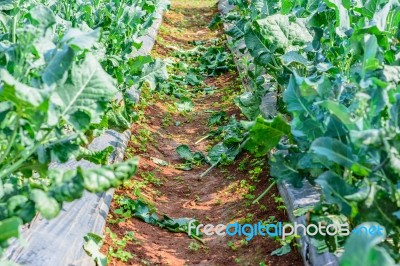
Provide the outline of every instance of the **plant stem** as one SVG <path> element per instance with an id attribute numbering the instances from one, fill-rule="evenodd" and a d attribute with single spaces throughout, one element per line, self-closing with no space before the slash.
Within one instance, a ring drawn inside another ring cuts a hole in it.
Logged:
<path id="1" fill-rule="evenodd" d="M 204 240 L 203 240 L 197 236 L 192 234 L 189 236 L 191 237 L 202 243 L 204 245 L 205 244 Z"/>
<path id="2" fill-rule="evenodd" d="M 10 140 L 6 149 L 0 158 L 0 165 L 2 164 L 5 159 L 6 159 L 11 149 L 14 144 L 17 134 L 19 127 L 19 119 L 18 117 L 14 118 L 16 119 L 14 125 L 14 129 Z"/>
<path id="3" fill-rule="evenodd" d="M 12 37 L 11 41 L 14 45 L 16 42 L 16 31 L 18 19 L 18 14 L 19 13 L 15 14 L 13 18 L 12 31 Z"/>
<path id="4" fill-rule="evenodd" d="M 207 135 L 203 137 L 202 138 L 195 142 L 195 144 L 198 144 L 209 137 L 211 135 Z"/>
<path id="5" fill-rule="evenodd" d="M 256 203 L 264 197 L 273 187 L 277 182 L 276 181 L 276 180 L 274 180 L 263 193 L 252 202 L 252 204 L 255 204 Z"/>
<path id="6" fill-rule="evenodd" d="M 204 172 L 200 177 L 201 178 L 205 177 L 208 173 L 212 171 L 216 166 L 219 166 L 217 165 L 221 162 L 221 158 L 219 158 L 219 160 Z"/>

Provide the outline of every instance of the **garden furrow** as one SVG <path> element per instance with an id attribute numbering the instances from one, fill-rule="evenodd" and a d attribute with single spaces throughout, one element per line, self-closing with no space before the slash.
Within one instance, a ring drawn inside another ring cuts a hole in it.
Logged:
<path id="1" fill-rule="evenodd" d="M 202 236 L 204 244 L 184 233 L 174 233 L 138 219 L 121 215 L 126 199 L 140 199 L 144 202 L 161 217 L 165 215 L 172 218 L 193 218 L 204 224 L 255 223 L 259 221 L 284 222 L 288 220 L 283 204 L 276 187 L 256 205 L 251 204 L 252 200 L 263 192 L 268 186 L 268 172 L 266 159 L 255 158 L 247 154 L 241 154 L 234 163 L 215 168 L 207 175 L 200 177 L 210 166 L 204 164 L 194 165 L 190 171 L 181 170 L 183 162 L 175 148 L 186 144 L 191 150 L 206 154 L 221 136 L 205 138 L 213 128 L 209 125 L 211 116 L 222 111 L 226 113 L 225 124 L 231 115 L 239 119 L 245 119 L 234 103 L 234 99 L 243 92 L 242 83 L 233 64 L 226 62 L 230 69 L 216 76 L 202 76 L 203 82 L 198 85 L 177 84 L 194 93 L 189 94 L 193 107 L 189 110 L 181 111 L 180 98 L 144 89 L 141 94 L 141 102 L 138 107 L 139 121 L 132 126 L 132 137 L 128 147 L 127 157 L 137 155 L 141 156 L 138 174 L 117 190 L 108 220 L 106 233 L 106 243 L 102 251 L 107 254 L 111 265 L 302 265 L 301 257 L 295 249 L 285 256 L 272 256 L 270 253 L 282 246 L 279 241 L 265 237 L 256 237 L 246 242 L 243 237 Z M 216 1 L 172 1 L 170 11 L 165 14 L 152 56 L 169 61 L 174 65 L 185 64 L 188 69 L 199 67 L 196 56 L 186 55 L 201 45 L 210 48 L 217 42 L 224 46 L 224 38 L 222 29 L 211 31 L 207 26 L 218 10 Z M 171 67 L 170 71 L 175 78 L 188 74 Z"/>

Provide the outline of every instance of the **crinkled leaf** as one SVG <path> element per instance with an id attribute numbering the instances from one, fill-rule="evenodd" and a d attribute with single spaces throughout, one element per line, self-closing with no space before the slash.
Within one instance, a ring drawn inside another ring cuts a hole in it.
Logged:
<path id="1" fill-rule="evenodd" d="M 254 120 L 260 113 L 260 109 L 261 99 L 252 93 L 250 92 L 246 92 L 235 99 L 235 102 L 245 116 L 250 120 Z"/>
<path id="2" fill-rule="evenodd" d="M 60 211 L 60 206 L 58 202 L 54 198 L 50 197 L 47 193 L 42 190 L 38 189 L 34 189 L 31 191 L 31 195 L 30 197 L 35 203 L 36 208 L 43 217 L 47 219 L 51 219 L 57 216 Z"/>
<path id="3" fill-rule="evenodd" d="M 131 177 L 136 173 L 138 165 L 138 158 L 134 158 L 125 162 L 99 168 L 90 169 L 86 169 L 78 168 L 77 173 L 82 176 L 84 184 L 85 189 L 91 192 L 102 192 L 108 189 L 113 187 L 117 187 L 123 183 L 127 179 Z"/>
<path id="4" fill-rule="evenodd" d="M 50 124 L 54 124 L 58 122 L 58 117 L 63 117 L 72 125 L 78 129 L 86 128 L 91 123 L 95 124 L 100 123 L 102 117 L 107 107 L 109 102 L 117 92 L 114 80 L 104 71 L 98 61 L 91 55 L 87 55 L 86 59 L 80 64 L 73 64 L 71 72 L 71 76 L 68 82 L 63 87 L 58 87 L 51 97 L 51 101 L 53 105 L 50 114 Z"/>
<path id="5" fill-rule="evenodd" d="M 312 42 L 313 38 L 309 32 L 306 26 L 307 20 L 300 18 L 294 19 L 290 19 L 289 16 L 280 14 L 275 14 L 263 19 L 256 21 L 261 30 L 263 36 L 268 43 L 272 45 L 276 46 L 276 48 L 281 49 L 286 52 L 293 50 L 298 50 L 302 46 L 309 42 Z"/>
<path id="6" fill-rule="evenodd" d="M 110 146 L 102 150 L 96 151 L 89 150 L 81 147 L 79 156 L 77 156 L 77 160 L 79 160 L 83 159 L 99 165 L 104 165 L 108 164 L 110 156 L 114 152 L 114 148 Z"/>
<path id="7" fill-rule="evenodd" d="M 154 60 L 156 61 L 147 64 L 143 67 L 143 71 L 140 79 L 141 81 L 145 81 L 149 83 L 151 89 L 156 89 L 159 82 L 161 82 L 168 79 L 168 73 L 166 67 L 167 64 L 164 61 L 160 60 Z"/>

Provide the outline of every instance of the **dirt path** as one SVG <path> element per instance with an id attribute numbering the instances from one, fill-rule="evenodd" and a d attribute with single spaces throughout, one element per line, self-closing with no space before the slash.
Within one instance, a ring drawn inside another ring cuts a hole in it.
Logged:
<path id="1" fill-rule="evenodd" d="M 233 99 L 241 92 L 241 84 L 234 69 L 217 77 L 205 79 L 205 87 L 216 87 L 214 94 L 196 93 L 193 98 L 194 108 L 192 112 L 184 113 L 177 111 L 174 106 L 176 99 L 161 93 L 143 92 L 140 119 L 132 128 L 133 137 L 129 147 L 129 154 L 141 156 L 140 172 L 122 188 L 117 190 L 116 196 L 142 197 L 153 204 L 159 216 L 165 214 L 173 218 L 194 217 L 204 224 L 226 224 L 238 221 L 242 223 L 255 223 L 262 220 L 288 221 L 276 187 L 257 205 L 249 205 L 251 197 L 258 196 L 268 186 L 266 162 L 243 154 L 235 164 L 218 168 L 202 179 L 198 177 L 207 169 L 208 165 L 197 166 L 191 171 L 177 170 L 174 166 L 182 163 L 174 149 L 181 144 L 187 144 L 192 150 L 205 152 L 215 141 L 211 139 L 194 144 L 198 140 L 209 133 L 208 120 L 212 111 L 225 111 L 228 117 L 235 114 L 238 119 L 242 118 L 239 111 L 233 103 Z M 111 258 L 111 265 L 302 265 L 300 255 L 295 251 L 280 257 L 269 255 L 273 251 L 281 246 L 277 241 L 263 237 L 256 237 L 248 242 L 239 237 L 203 237 L 205 245 L 181 233 L 172 233 L 136 219 L 132 218 L 118 220 L 115 211 L 118 207 L 114 201 L 107 226 L 112 233 L 108 233 L 103 251 L 107 252 L 111 248 L 118 253 L 118 246 L 127 253 L 127 262 L 122 262 L 118 255 Z M 215 1 L 203 0 L 191 1 L 173 0 L 171 9 L 165 16 L 155 48 L 153 57 L 171 58 L 185 62 L 185 58 L 178 59 L 175 55 L 180 50 L 189 50 L 197 47 L 191 41 L 215 39 L 222 36 L 221 31 L 209 31 L 207 25 L 217 11 Z M 168 167 L 153 163 L 152 157 L 161 159 L 169 163 Z M 129 231 L 135 235 L 119 245 L 118 240 L 124 239 Z"/>

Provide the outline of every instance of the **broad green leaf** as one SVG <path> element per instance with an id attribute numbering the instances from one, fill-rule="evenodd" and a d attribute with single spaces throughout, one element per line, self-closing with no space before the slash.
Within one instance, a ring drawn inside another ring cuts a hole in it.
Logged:
<path id="1" fill-rule="evenodd" d="M 68 72 L 74 60 L 74 50 L 69 47 L 65 46 L 62 50 L 57 51 L 44 70 L 42 75 L 42 79 L 45 84 L 50 87 L 56 84 L 63 85 L 66 80 L 68 76 Z"/>
<path id="2" fill-rule="evenodd" d="M 264 19 L 258 20 L 257 19 L 257 23 L 260 28 L 262 35 L 269 44 L 273 46 L 286 52 L 297 50 L 308 42 L 312 42 L 313 38 L 309 32 L 306 26 L 306 20 L 301 18 L 292 19 L 291 20 L 289 16 L 280 14 L 275 14 Z"/>
<path id="3" fill-rule="evenodd" d="M 256 64 L 263 65 L 263 66 L 268 64 L 271 60 L 271 53 L 268 47 L 266 46 L 264 38 L 258 33 L 254 30 L 250 28 L 245 34 L 244 37 L 247 49 L 249 50 L 250 54 L 254 57 L 254 61 Z"/>
<path id="4" fill-rule="evenodd" d="M 49 189 L 49 195 L 54 198 L 59 202 L 70 202 L 74 200 L 82 197 L 84 189 L 84 187 L 82 175 L 77 175 L 75 170 L 67 171 L 59 169 L 51 169 L 48 173 L 49 179 L 52 185 Z"/>
<path id="5" fill-rule="evenodd" d="M 36 213 L 35 207 L 33 202 L 31 201 L 24 195 L 18 194 L 20 195 L 15 195 L 11 197 L 6 201 L 8 214 L 10 216 L 16 216 L 22 219 L 23 223 L 26 223 L 32 220 Z"/>
<path id="6" fill-rule="evenodd" d="M 111 129 L 116 131 L 118 132 L 122 132 L 130 128 L 131 127 L 131 123 L 124 117 L 121 110 L 117 109 L 118 110 L 110 109 L 106 114 L 105 118 L 102 118 L 106 121 L 107 127 L 106 125 L 107 129 Z"/>
<path id="7" fill-rule="evenodd" d="M 158 83 L 168 79 L 168 73 L 166 67 L 167 64 L 164 61 L 160 60 L 155 60 L 154 62 L 146 64 L 143 69 L 142 75 L 141 75 L 140 79 L 141 81 L 145 81 L 149 83 L 151 89 L 153 89 L 153 90 L 157 88 Z"/>
<path id="8" fill-rule="evenodd" d="M 32 189 L 30 198 L 35 202 L 35 206 L 36 208 L 43 217 L 47 219 L 51 219 L 57 216 L 60 210 L 60 206 L 58 202 L 53 198 L 47 195 L 47 193 L 42 190 L 38 189 Z"/>
<path id="9" fill-rule="evenodd" d="M 79 64 L 73 64 L 69 81 L 63 87 L 58 87 L 51 97 L 52 107 L 50 114 L 50 124 L 56 124 L 59 117 L 65 118 L 69 123 L 78 129 L 86 128 L 90 123 L 99 124 L 109 102 L 117 92 L 114 81 L 102 68 L 98 61 L 91 55 L 87 55 L 86 60 Z"/>
<path id="10" fill-rule="evenodd" d="M 294 6 L 295 2 L 294 0 L 282 0 L 280 1 L 281 3 L 281 13 L 285 15 L 289 14 L 292 10 Z"/>
<path id="11" fill-rule="evenodd" d="M 181 145 L 176 148 L 176 152 L 178 153 L 179 157 L 185 160 L 190 162 L 193 161 L 193 154 L 190 149 L 187 145 Z"/>
<path id="12" fill-rule="evenodd" d="M 45 100 L 46 91 L 31 87 L 22 83 L 18 81 L 10 74 L 4 69 L 0 69 L 0 100 L 13 102 L 12 103 L 16 106 L 20 108 L 29 107 L 37 107 L 42 104 Z"/>
<path id="13" fill-rule="evenodd" d="M 289 183 L 298 188 L 302 187 L 302 181 L 304 177 L 297 169 L 296 166 L 298 163 L 298 156 L 295 154 L 290 154 L 286 156 L 283 152 L 277 152 L 271 157 L 270 162 L 271 176 L 275 177 L 279 181 L 285 180 Z"/>
<path id="14" fill-rule="evenodd" d="M 360 1 L 359 6 L 356 6 L 354 9 L 358 12 L 367 17 L 370 19 L 372 18 L 375 13 L 378 6 L 380 2 L 380 0 L 362 0 L 364 1 Z"/>
<path id="15" fill-rule="evenodd" d="M 225 32 L 228 35 L 234 38 L 234 40 L 237 40 L 241 38 L 245 35 L 245 26 L 247 23 L 248 22 L 244 19 L 241 19 L 235 23 L 229 30 Z"/>
<path id="16" fill-rule="evenodd" d="M 215 14 L 213 18 L 209 24 L 208 27 L 210 30 L 214 30 L 218 28 L 219 24 L 220 26 L 222 22 L 221 14 L 220 13 L 216 13 L 218 14 Z"/>
<path id="17" fill-rule="evenodd" d="M 291 112 L 303 112 L 307 114 L 308 116 L 312 117 L 312 114 L 309 108 L 309 103 L 307 99 L 303 96 L 299 85 L 296 77 L 295 76 L 291 76 L 291 77 L 288 84 L 283 96 L 283 99 L 287 105 L 287 110 Z"/>
<path id="18" fill-rule="evenodd" d="M 56 23 L 56 19 L 54 14 L 51 10 L 51 9 L 45 6 L 41 5 L 36 5 L 36 6 L 31 9 L 33 10 L 30 10 L 30 16 L 33 21 L 33 25 L 37 26 L 43 29 L 46 29 L 50 27 Z"/>
<path id="19" fill-rule="evenodd" d="M 386 238 L 386 234 L 385 230 L 380 230 L 378 234 L 378 228 L 383 228 L 380 224 L 372 222 L 363 223 L 355 228 L 362 231 L 360 234 L 356 233 L 351 234 L 347 240 L 345 246 L 345 250 L 344 254 L 340 258 L 340 266 L 351 266 L 355 265 L 372 266 L 378 265 L 393 266 L 397 265 L 393 259 L 389 254 L 383 247 L 379 246 Z M 365 230 L 370 230 L 373 230 L 374 234 L 366 233 Z"/>
<path id="20" fill-rule="evenodd" d="M 200 77 L 192 70 L 190 70 L 186 77 L 186 82 L 190 85 L 195 86 L 199 85 L 203 82 L 201 78 L 202 77 Z"/>
<path id="21" fill-rule="evenodd" d="M 19 228 L 22 224 L 22 220 L 20 218 L 16 217 L 10 217 L 12 218 L 5 219 L 1 221 L 0 222 L 0 243 L 9 239 L 13 237 L 18 237 L 19 235 Z"/>
<path id="22" fill-rule="evenodd" d="M 252 93 L 250 92 L 246 92 L 235 99 L 235 104 L 239 107 L 241 111 L 249 120 L 253 120 L 257 118 L 257 117 L 260 113 L 260 109 L 261 99 Z"/>
<path id="23" fill-rule="evenodd" d="M 78 29 L 72 28 L 63 36 L 63 37 L 61 41 L 65 43 L 74 48 L 78 48 L 83 50 L 92 48 L 94 44 L 98 41 L 100 36 L 100 32 L 99 28 L 95 30 L 88 32 L 84 32 Z"/>
<path id="24" fill-rule="evenodd" d="M 280 57 L 284 65 L 289 65 L 292 63 L 298 63 L 303 65 L 306 66 L 310 64 L 307 59 L 297 52 L 295 51 L 289 51 Z"/>
<path id="25" fill-rule="evenodd" d="M 77 136 L 71 135 L 71 137 L 61 142 L 56 142 L 55 144 L 45 145 L 41 148 L 41 152 L 39 160 L 43 164 L 51 162 L 55 162 L 62 163 L 66 162 L 71 159 L 78 154 L 80 146 L 77 141 Z"/>
<path id="26" fill-rule="evenodd" d="M 138 166 L 138 157 L 125 162 L 112 165 L 89 169 L 83 169 L 79 167 L 78 169 L 70 170 L 52 169 L 49 173 L 50 180 L 52 180 L 52 184 L 49 189 L 49 195 L 54 198 L 59 202 L 65 201 L 69 202 L 79 198 L 82 196 L 85 189 L 91 192 L 103 192 L 113 187 L 116 187 L 120 185 L 126 180 L 135 174 Z"/>
<path id="27" fill-rule="evenodd" d="M 214 146 L 209 150 L 208 155 L 208 159 L 210 164 L 213 165 L 217 165 L 218 163 L 225 162 L 230 162 L 234 160 L 239 153 L 240 150 L 234 145 L 228 147 L 228 146 L 223 143 L 218 143 L 218 144 Z"/>
<path id="28" fill-rule="evenodd" d="M 331 100 L 325 100 L 327 101 L 323 101 L 321 105 L 329 110 L 331 114 L 332 114 L 338 118 L 349 130 L 357 130 L 357 126 L 356 126 L 355 122 L 351 121 L 350 115 L 350 111 L 343 105 L 337 102 L 335 102 Z"/>
<path id="29" fill-rule="evenodd" d="M 106 266 L 107 264 L 107 258 L 104 254 L 100 252 L 100 250 L 103 244 L 103 238 L 93 233 L 88 233 L 88 234 L 84 236 L 84 239 L 85 243 L 83 246 L 83 248 L 86 252 L 93 260 L 95 262 L 96 266 Z"/>
<path id="30" fill-rule="evenodd" d="M 246 149 L 258 156 L 262 156 L 266 155 L 269 151 L 277 145 L 283 136 L 290 136 L 291 127 L 283 118 L 279 115 L 272 120 L 266 120 L 262 117 L 258 117 L 255 123 L 250 130 L 249 138 L 245 146 Z"/>
<path id="31" fill-rule="evenodd" d="M 369 174 L 371 170 L 364 166 L 359 164 L 355 155 L 354 156 L 350 147 L 335 139 L 327 137 L 320 137 L 313 142 L 310 147 L 310 151 L 342 166 L 351 169 L 356 172 L 357 175 L 365 176 Z"/>
<path id="32" fill-rule="evenodd" d="M 208 120 L 208 125 L 210 126 L 214 126 L 222 124 L 222 122 L 226 119 L 226 115 L 227 115 L 225 111 L 219 111 L 221 112 L 216 112 L 211 115 Z"/>
<path id="33" fill-rule="evenodd" d="M 133 75 L 140 75 L 144 66 L 149 63 L 153 62 L 153 58 L 152 60 L 151 56 L 144 56 L 140 55 L 133 58 L 129 58 L 127 64 L 128 62 L 130 73 Z"/>
<path id="34" fill-rule="evenodd" d="M 351 215 L 353 211 L 352 208 L 345 199 L 345 196 L 354 194 L 355 189 L 345 182 L 343 178 L 334 173 L 329 170 L 318 177 L 315 181 L 321 188 L 324 199 L 324 201 L 330 204 L 338 204 L 342 212 L 347 215 Z"/>

